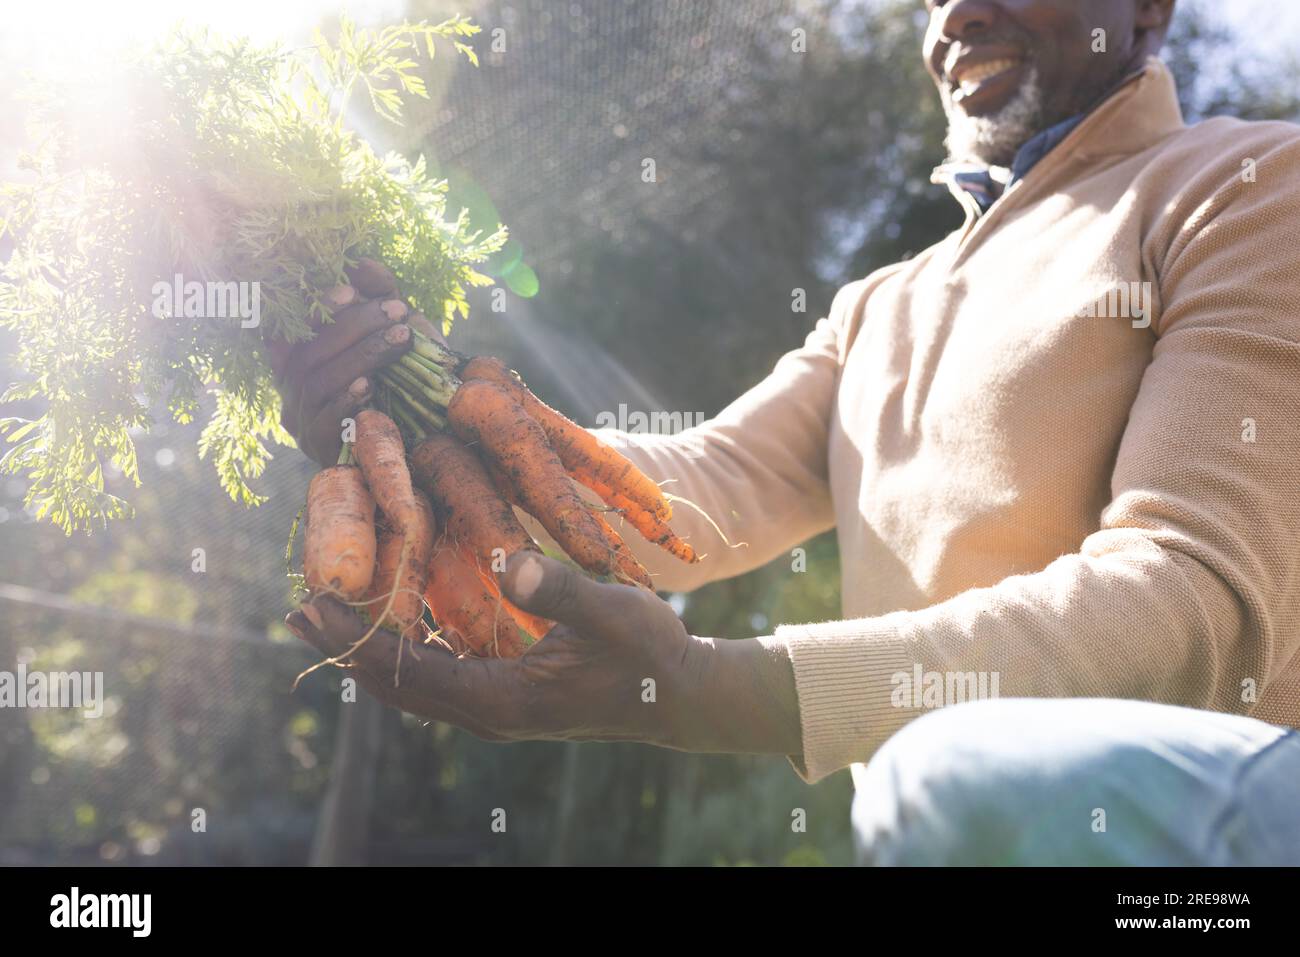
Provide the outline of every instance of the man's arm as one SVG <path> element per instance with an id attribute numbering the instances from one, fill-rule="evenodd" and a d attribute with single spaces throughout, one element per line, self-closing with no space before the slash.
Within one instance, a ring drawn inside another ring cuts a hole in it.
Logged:
<path id="1" fill-rule="evenodd" d="M 997 674 L 1000 696 L 1135 698 L 1245 714 L 1300 649 L 1300 501 L 1295 480 L 1300 451 L 1300 251 L 1293 238 L 1300 215 L 1300 143 L 1294 140 L 1259 156 L 1257 183 L 1228 182 L 1185 223 L 1155 263 L 1164 309 L 1154 330 L 1158 340 L 1131 413 L 1112 476 L 1112 498 L 1094 535 L 1040 571 L 967 592 L 930 608 L 870 619 L 778 629 L 777 635 L 790 649 L 800 702 L 805 776 L 812 781 L 846 764 L 867 759 L 894 732 L 920 713 L 912 700 L 896 701 L 894 675 L 915 672 Z"/>
<path id="2" fill-rule="evenodd" d="M 601 741 L 632 740 L 688 751 L 797 754 L 801 737 L 794 679 L 784 647 L 767 639 L 716 641 L 689 636 L 670 606 L 648 590 L 633 586 L 598 583 L 567 564 L 523 551 L 511 557 L 500 580 L 505 595 L 520 608 L 558 623 L 541 642 L 517 659 L 457 658 L 433 645 L 401 655 L 393 632 L 372 629 L 347 607 L 328 595 L 316 596 L 286 618 L 287 627 L 327 657 L 345 661 L 360 685 L 385 703 L 430 720 L 447 721 L 493 741 L 544 739 Z"/>

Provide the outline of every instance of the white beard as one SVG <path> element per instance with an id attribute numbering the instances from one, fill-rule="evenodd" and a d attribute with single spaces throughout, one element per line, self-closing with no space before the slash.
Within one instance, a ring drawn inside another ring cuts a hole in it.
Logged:
<path id="1" fill-rule="evenodd" d="M 1036 67 L 1031 66 L 1021 86 L 1012 100 L 996 113 L 988 116 L 969 116 L 952 100 L 950 91 L 945 86 L 939 90 L 949 125 L 945 141 L 950 162 L 972 162 L 986 164 L 1009 165 L 1017 149 L 1043 128 L 1043 96 Z"/>

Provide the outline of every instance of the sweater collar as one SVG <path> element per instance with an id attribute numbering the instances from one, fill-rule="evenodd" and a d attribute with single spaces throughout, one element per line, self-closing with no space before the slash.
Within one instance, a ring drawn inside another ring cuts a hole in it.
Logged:
<path id="1" fill-rule="evenodd" d="M 1082 159 L 1129 155 L 1139 152 L 1182 128 L 1184 123 L 1172 72 L 1158 57 L 1151 57 L 1090 112 L 1073 117 L 1036 135 L 1020 149 L 1011 170 L 960 163 L 943 164 L 934 170 L 931 181 L 947 185 L 960 200 L 962 193 L 971 196 L 981 210 L 986 210 L 1006 189 L 1020 179 L 1049 152 L 1067 139 L 1072 142 L 1072 154 Z"/>
<path id="2" fill-rule="evenodd" d="M 1011 186 L 1021 179 L 1084 119 L 1085 114 L 1078 114 L 1036 134 L 1021 146 L 1009 168 L 977 163 L 948 163 L 936 168 L 931 181 L 946 183 L 960 188 L 975 199 L 981 210 L 986 210 Z"/>

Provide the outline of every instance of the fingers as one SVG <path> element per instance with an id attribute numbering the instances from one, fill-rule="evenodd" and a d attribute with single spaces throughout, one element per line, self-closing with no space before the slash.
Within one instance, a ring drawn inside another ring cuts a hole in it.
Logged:
<path id="1" fill-rule="evenodd" d="M 402 639 L 388 630 L 378 629 L 347 657 L 375 685 L 367 689 L 385 702 L 414 713 L 479 729 L 485 724 L 483 716 L 492 714 L 497 697 L 488 670 L 493 663 L 485 659 L 459 659 L 435 645 L 402 648 L 398 673 L 399 643 Z M 328 658 L 343 655 L 366 635 L 371 628 L 349 608 L 328 595 L 317 595 L 285 619 L 288 627 Z"/>
<path id="2" fill-rule="evenodd" d="M 325 600 L 318 596 L 300 605 L 299 609 L 286 616 L 285 625 L 298 637 L 327 659 L 340 658 L 365 637 L 370 627 L 356 615 L 346 608 L 338 615 L 331 613 L 331 621 L 327 624 L 322 613 Z M 391 689 L 386 688 L 362 666 L 360 656 L 353 654 L 347 660 L 359 682 L 376 697 L 388 704 L 393 704 Z M 358 651 L 367 650 L 373 640 L 380 647 L 386 643 L 386 633 L 377 632 L 360 647 Z M 331 604 L 339 604 L 330 599 Z"/>
<path id="3" fill-rule="evenodd" d="M 280 339 L 270 339 L 266 343 L 271 368 L 277 380 L 281 380 L 285 374 L 287 365 L 299 347 L 310 343 L 290 343 Z M 355 288 L 345 285 L 338 285 L 320 297 L 332 315 L 336 315 L 346 308 L 359 302 L 360 298 Z M 326 325 L 318 314 L 314 313 L 308 317 L 308 325 L 315 331 Z"/>
<path id="4" fill-rule="evenodd" d="M 370 333 L 356 345 L 329 360 L 311 372 L 303 384 L 297 412 L 297 423 L 314 422 L 327 399 L 346 389 L 357 378 L 368 377 L 394 362 L 409 349 L 412 340 L 410 327 L 400 323 L 389 323 L 386 327 Z"/>
<path id="5" fill-rule="evenodd" d="M 364 621 L 349 607 L 331 596 L 320 594 L 313 596 L 301 605 L 299 611 L 303 621 L 295 621 L 300 627 L 304 620 L 308 626 L 303 638 L 328 657 L 336 657 L 348 651 L 371 630 L 371 626 Z M 366 670 L 373 671 L 386 662 L 391 665 L 396 656 L 397 636 L 379 628 L 349 658 Z"/>
<path id="6" fill-rule="evenodd" d="M 354 266 L 346 268 L 346 274 L 362 296 L 372 299 L 395 295 L 397 286 L 395 277 L 387 267 L 373 259 L 366 258 L 361 260 Z"/>
<path id="7" fill-rule="evenodd" d="M 334 287 L 320 297 L 322 303 L 332 316 L 336 316 L 345 309 L 354 305 L 360 301 L 361 297 L 357 289 L 351 285 L 341 284 Z M 324 325 L 323 319 L 318 313 L 311 317 L 310 321 L 314 328 Z"/>
<path id="8" fill-rule="evenodd" d="M 342 447 L 343 420 L 355 417 L 370 401 L 373 395 L 371 380 L 361 376 L 353 382 L 346 391 L 331 398 L 302 433 L 299 448 L 312 459 L 323 466 L 333 465 L 337 460 Z"/>
<path id="9" fill-rule="evenodd" d="M 333 323 L 323 326 L 314 340 L 298 343 L 291 347 L 287 358 L 280 360 L 277 376 L 282 385 L 282 423 L 289 432 L 301 439 L 300 428 L 310 427 L 319 413 L 304 395 L 318 368 L 343 356 L 350 350 L 357 349 L 367 338 L 390 328 L 409 314 L 409 308 L 400 299 L 359 303 L 340 311 Z"/>
<path id="10" fill-rule="evenodd" d="M 363 636 L 366 629 L 361 619 L 353 615 L 354 621 L 347 624 L 342 632 L 330 631 L 325 630 L 319 611 L 314 605 L 305 602 L 300 608 L 288 614 L 284 622 L 291 632 L 328 658 L 336 657 Z"/>
<path id="11" fill-rule="evenodd" d="M 382 332 L 413 317 L 409 306 L 396 297 L 396 279 L 390 270 L 373 259 L 364 259 L 346 270 L 351 283 L 335 286 L 319 298 L 334 320 L 327 323 L 317 311 L 307 319 L 316 333 L 312 340 L 291 344 L 272 339 L 266 343 L 267 355 L 282 397 L 281 425 L 306 448 L 312 444 L 300 430 L 316 428 L 317 421 L 326 410 L 321 407 L 326 400 L 344 401 L 337 396 L 349 382 L 391 362 L 410 346 L 410 329 L 384 338 Z M 421 316 L 419 328 L 427 336 L 430 325 Z M 326 440 L 325 445 L 338 448 L 334 440 Z M 316 373 L 325 368 L 324 380 Z"/>
<path id="12" fill-rule="evenodd" d="M 280 374 L 287 380 L 301 380 L 311 371 L 356 345 L 368 336 L 384 329 L 403 318 L 407 308 L 400 300 L 376 300 L 354 304 L 338 312 L 332 323 L 322 325 L 313 340 L 294 344 Z"/>
<path id="13" fill-rule="evenodd" d="M 334 287 L 323 296 L 322 300 L 332 313 L 336 313 L 341 310 L 358 302 L 361 296 L 358 290 L 353 286 L 345 284 L 339 284 Z"/>
<path id="14" fill-rule="evenodd" d="M 408 693 L 403 693 L 400 683 L 395 685 L 390 673 L 387 682 L 358 663 L 352 656 L 343 666 L 364 690 L 385 705 L 399 708 L 410 713 L 442 721 L 444 716 L 436 713 L 435 702 L 416 700 Z M 363 637 L 367 628 L 358 629 L 358 634 L 339 642 L 311 622 L 307 615 L 314 614 L 319 620 L 320 612 L 311 605 L 304 605 L 302 609 L 286 615 L 285 624 L 292 632 L 326 658 L 338 658 Z M 384 643 L 387 636 L 378 632 L 371 640 Z"/>
<path id="15" fill-rule="evenodd" d="M 509 600 L 527 612 L 568 625 L 579 633 L 602 637 L 617 634 L 626 622 L 630 599 L 622 593 L 634 593 L 639 590 L 628 586 L 602 584 L 589 578 L 569 565 L 529 552 L 519 552 L 512 556 L 500 578 L 501 587 Z"/>

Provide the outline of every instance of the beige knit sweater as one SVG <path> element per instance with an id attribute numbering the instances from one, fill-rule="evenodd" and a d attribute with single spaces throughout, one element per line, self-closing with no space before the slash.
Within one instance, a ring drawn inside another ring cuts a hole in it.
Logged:
<path id="1" fill-rule="evenodd" d="M 804 751 L 791 759 L 808 782 L 870 756 L 895 731 L 927 710 L 900 682 L 921 672 L 995 674 L 999 695 L 1131 697 L 1245 714 L 1300 726 L 1300 126 L 1222 118 L 1185 126 L 1169 69 L 1154 59 L 1090 115 L 982 217 L 960 192 L 969 215 L 963 228 L 920 255 L 846 286 L 801 347 L 783 357 L 769 376 L 706 424 L 675 436 L 604 434 L 677 494 L 699 503 L 742 548 L 728 549 L 706 522 L 679 506 L 673 523 L 708 559 L 688 568 L 641 544 L 636 549 L 663 589 L 686 590 L 758 567 L 834 525 L 842 554 L 843 621 L 779 627 L 794 663 Z"/>

